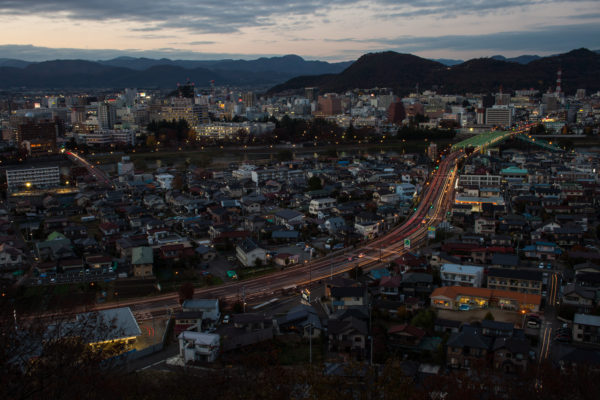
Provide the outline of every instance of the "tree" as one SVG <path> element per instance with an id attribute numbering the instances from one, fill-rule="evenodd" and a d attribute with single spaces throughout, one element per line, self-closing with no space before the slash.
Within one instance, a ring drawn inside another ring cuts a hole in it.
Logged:
<path id="1" fill-rule="evenodd" d="M 148 135 L 148 136 L 146 139 L 146 143 L 145 143 L 147 147 L 152 147 L 156 146 L 156 139 L 154 135 Z"/>
<path id="2" fill-rule="evenodd" d="M 318 190 L 322 189 L 322 183 L 320 178 L 316 176 L 312 176 L 308 181 L 308 191 L 311 191 Z"/>
<path id="3" fill-rule="evenodd" d="M 434 324 L 436 317 L 436 312 L 430 308 L 426 310 L 421 310 L 413 317 L 410 324 L 428 330 L 433 330 Z"/>
<path id="4" fill-rule="evenodd" d="M 489 311 L 485 314 L 484 319 L 485 320 L 492 321 L 496 320 L 495 319 L 491 311 Z"/>
<path id="5" fill-rule="evenodd" d="M 289 161 L 293 160 L 293 154 L 291 150 L 282 150 L 277 153 L 277 160 L 280 161 Z"/>
<path id="6" fill-rule="evenodd" d="M 194 293 L 194 288 L 193 284 L 189 282 L 185 282 L 180 286 L 179 291 L 179 303 L 182 304 L 187 300 L 193 299 Z"/>

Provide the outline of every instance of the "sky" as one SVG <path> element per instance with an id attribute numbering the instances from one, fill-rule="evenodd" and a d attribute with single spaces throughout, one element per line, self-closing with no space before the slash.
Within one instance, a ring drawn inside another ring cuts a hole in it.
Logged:
<path id="1" fill-rule="evenodd" d="M 75 58 L 95 60 L 124 56 L 181 59 L 253 59 L 263 56 L 296 54 L 308 59 L 331 61 L 355 60 L 364 53 L 391 50 L 429 58 L 468 59 L 499 54 L 510 57 L 526 54 L 549 55 L 584 47 L 594 50 L 600 49 L 600 0 L 576 0 L 324 0 L 231 0 L 223 1 L 185 0 L 0 0 L 0 58 L 14 58 L 33 61 L 62 58 Z"/>

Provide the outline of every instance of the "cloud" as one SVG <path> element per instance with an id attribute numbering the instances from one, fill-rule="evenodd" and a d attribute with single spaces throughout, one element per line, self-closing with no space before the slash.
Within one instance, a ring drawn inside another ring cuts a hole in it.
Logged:
<path id="1" fill-rule="evenodd" d="M 292 0 L 288 1 L 272 0 L 230 0 L 226 3 L 192 0 L 80 0 L 2 0 L 0 4 L 0 13 L 6 15 L 17 15 L 60 16 L 68 19 L 101 21 L 114 20 L 139 22 L 143 25 L 133 29 L 139 31 L 160 30 L 164 28 L 180 28 L 199 33 L 219 33 L 236 32 L 243 28 L 270 25 L 274 25 L 278 19 L 296 16 L 314 15 L 336 6 L 356 3 L 360 0 L 332 0 L 325 2 L 318 0 Z"/>
<path id="2" fill-rule="evenodd" d="M 446 50 L 450 52 L 459 51 L 534 51 L 540 53 L 557 53 L 583 47 L 594 49 L 600 47 L 600 24 L 590 24 L 550 26 L 524 31 L 510 31 L 479 35 L 448 35 L 427 37 L 421 36 L 402 36 L 394 38 L 387 38 L 383 37 L 366 39 L 350 37 L 346 38 L 326 39 L 327 42 L 369 44 L 372 49 L 415 53 L 436 50 Z M 339 53 L 341 55 L 353 54 L 358 57 L 364 49 L 359 50 L 348 50 Z"/>
<path id="3" fill-rule="evenodd" d="M 129 49 L 120 50 L 110 49 L 97 49 L 55 48 L 41 47 L 29 45 L 0 45 L 0 53 L 3 58 L 11 58 L 29 61 L 42 61 L 60 59 L 106 60 L 122 56 L 151 58 L 158 59 L 162 58 L 196 60 L 244 59 L 254 59 L 260 57 L 270 57 L 277 56 L 277 54 L 252 54 L 230 53 L 203 53 L 173 48 L 163 48 L 151 50 Z"/>
<path id="4" fill-rule="evenodd" d="M 114 20 L 139 23 L 133 30 L 146 32 L 170 28 L 180 28 L 196 33 L 224 33 L 237 32 L 245 28 L 271 26 L 285 27 L 290 20 L 300 17 L 302 22 L 307 25 L 316 22 L 327 24 L 329 20 L 337 15 L 335 11 L 344 9 L 371 10 L 375 13 L 375 18 L 398 19 L 432 16 L 447 17 L 469 14 L 488 14 L 523 8 L 543 7 L 550 3 L 565 3 L 565 7 L 574 2 L 591 2 L 586 0 L 497 0 L 362 0 L 230 0 L 225 3 L 201 0 L 0 0 L 0 15 L 37 16 L 51 18 L 64 18 L 74 21 L 105 21 Z"/>

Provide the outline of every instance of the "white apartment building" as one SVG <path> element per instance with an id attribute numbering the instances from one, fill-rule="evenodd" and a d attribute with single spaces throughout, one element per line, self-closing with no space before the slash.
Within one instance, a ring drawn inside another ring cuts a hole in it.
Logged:
<path id="1" fill-rule="evenodd" d="M 54 166 L 52 167 L 18 169 L 6 170 L 6 174 L 7 186 L 9 191 L 17 191 L 23 189 L 35 189 L 56 187 L 60 185 L 60 175 L 58 166 Z"/>
<path id="2" fill-rule="evenodd" d="M 304 171 L 300 170 L 291 170 L 287 168 L 278 168 L 276 169 L 269 169 L 255 170 L 251 171 L 251 177 L 252 181 L 258 184 L 264 182 L 268 180 L 274 180 L 278 181 L 285 180 L 292 180 L 299 179 L 304 177 Z"/>
<path id="3" fill-rule="evenodd" d="M 460 185 L 465 186 L 488 187 L 496 187 L 500 186 L 501 180 L 501 175 L 476 175 L 466 174 L 464 175 L 460 175 L 459 181 Z"/>
<path id="4" fill-rule="evenodd" d="M 443 286 L 460 286 L 481 287 L 483 280 L 483 274 L 484 268 L 479 266 L 451 264 L 443 264 L 440 269 L 441 280 Z"/>
<path id="5" fill-rule="evenodd" d="M 172 187 L 172 183 L 175 177 L 173 175 L 169 174 L 158 174 L 160 175 L 156 175 L 156 180 L 159 184 L 161 188 L 162 189 L 166 190 L 170 190 Z"/>
<path id="6" fill-rule="evenodd" d="M 310 201 L 309 208 L 309 213 L 313 215 L 317 215 L 320 211 L 323 212 L 335 207 L 337 202 L 336 199 L 330 198 L 321 198 L 319 199 L 314 199 Z"/>
<path id="7" fill-rule="evenodd" d="M 78 134 L 78 143 L 84 143 L 90 146 L 108 146 L 112 144 L 120 144 L 135 145 L 135 132 L 130 130 L 101 130 L 90 132 Z"/>

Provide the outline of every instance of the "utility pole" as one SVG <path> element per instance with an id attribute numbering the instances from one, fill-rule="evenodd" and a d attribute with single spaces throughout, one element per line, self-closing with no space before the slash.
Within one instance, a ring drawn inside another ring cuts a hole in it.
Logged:
<path id="1" fill-rule="evenodd" d="M 312 366 L 312 327 L 313 329 L 312 321 L 309 326 L 309 362 Z"/>
<path id="2" fill-rule="evenodd" d="M 245 313 L 246 304 L 245 287 L 244 285 L 242 288 L 242 301 L 243 309 L 243 313 Z"/>

